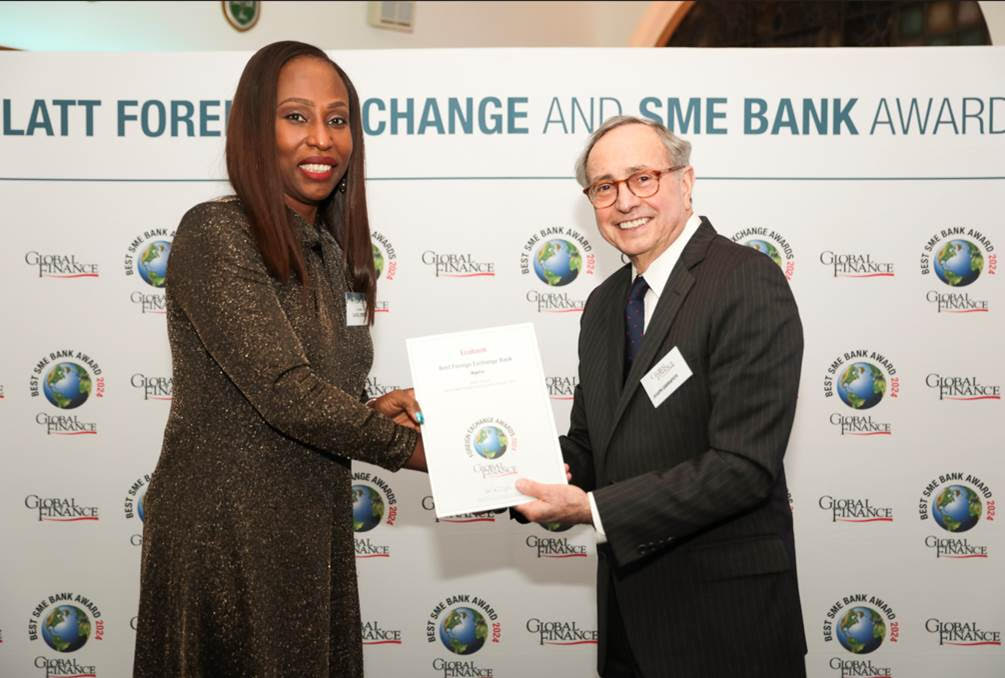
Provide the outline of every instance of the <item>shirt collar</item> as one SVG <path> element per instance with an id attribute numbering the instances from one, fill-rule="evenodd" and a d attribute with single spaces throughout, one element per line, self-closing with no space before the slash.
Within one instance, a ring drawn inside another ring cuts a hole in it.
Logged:
<path id="1" fill-rule="evenodd" d="M 643 275 L 650 289 L 659 297 L 667 283 L 671 273 L 685 247 L 699 227 L 701 218 L 696 213 L 692 213 L 681 232 L 671 245 L 652 262 Z M 639 274 L 633 263 L 632 268 L 632 280 Z"/>

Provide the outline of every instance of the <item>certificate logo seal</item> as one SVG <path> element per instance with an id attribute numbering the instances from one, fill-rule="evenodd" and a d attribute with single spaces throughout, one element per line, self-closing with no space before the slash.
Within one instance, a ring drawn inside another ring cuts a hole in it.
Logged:
<path id="1" fill-rule="evenodd" d="M 509 451 L 516 451 L 518 447 L 517 437 L 512 427 L 501 419 L 489 417 L 478 420 L 468 427 L 465 437 L 465 448 L 469 457 L 493 461 L 500 459 Z"/>

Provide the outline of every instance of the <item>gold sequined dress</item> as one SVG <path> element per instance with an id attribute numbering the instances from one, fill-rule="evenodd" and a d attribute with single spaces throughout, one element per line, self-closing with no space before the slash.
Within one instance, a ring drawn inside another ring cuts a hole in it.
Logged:
<path id="1" fill-rule="evenodd" d="M 167 286 L 167 322 L 173 362 L 173 399 L 160 458 L 144 500 L 145 523 L 134 675 L 146 677 L 362 676 L 362 648 L 352 520 L 350 457 L 397 470 L 414 450 L 417 435 L 367 408 L 361 399 L 374 352 L 368 326 L 346 327 L 346 279 L 344 255 L 334 237 L 294 216 L 294 224 L 301 236 L 310 284 L 307 291 L 294 279 L 284 284 L 269 276 L 238 201 L 231 199 L 200 204 L 185 215 L 172 243 Z"/>

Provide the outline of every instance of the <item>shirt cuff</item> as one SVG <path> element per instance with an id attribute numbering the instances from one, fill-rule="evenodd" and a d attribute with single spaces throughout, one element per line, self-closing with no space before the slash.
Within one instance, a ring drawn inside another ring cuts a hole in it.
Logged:
<path id="1" fill-rule="evenodd" d="M 597 543 L 602 544 L 607 542 L 607 538 L 603 528 L 597 505 L 594 498 L 593 492 L 588 492 L 587 494 L 589 502 L 592 522 L 595 529 L 596 535 L 595 533 Z"/>

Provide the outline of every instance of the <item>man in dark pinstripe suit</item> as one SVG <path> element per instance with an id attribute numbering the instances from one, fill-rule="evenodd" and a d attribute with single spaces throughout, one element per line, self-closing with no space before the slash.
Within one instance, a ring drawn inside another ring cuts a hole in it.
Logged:
<path id="1" fill-rule="evenodd" d="M 579 376 L 568 435 L 561 438 L 563 454 L 572 471 L 572 485 L 546 485 L 522 479 L 517 488 L 538 499 L 517 508 L 529 520 L 594 524 L 598 539 L 598 671 L 606 678 L 793 678 L 805 676 L 805 640 L 797 585 L 793 529 L 782 462 L 794 416 L 803 348 L 802 330 L 796 305 L 783 274 L 770 258 L 718 235 L 708 220 L 693 213 L 690 144 L 650 121 L 624 117 L 610 120 L 594 133 L 577 167 L 577 176 L 593 206 L 600 234 L 631 261 L 596 288 L 584 308 L 579 339 Z"/>

